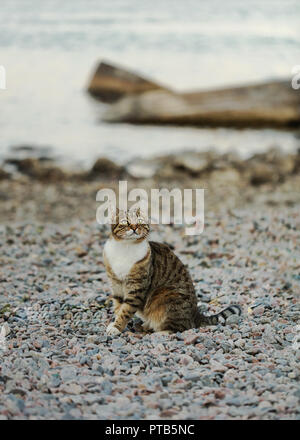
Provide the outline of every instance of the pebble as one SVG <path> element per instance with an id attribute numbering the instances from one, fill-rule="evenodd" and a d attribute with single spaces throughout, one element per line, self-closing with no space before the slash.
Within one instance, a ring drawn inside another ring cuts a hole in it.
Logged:
<path id="1" fill-rule="evenodd" d="M 64 391 L 62 392 L 69 394 L 73 394 L 77 395 L 81 393 L 82 391 L 82 387 L 80 385 L 72 383 L 73 384 L 64 385 L 60 387 L 60 391 Z"/>
<path id="2" fill-rule="evenodd" d="M 200 373 L 195 372 L 193 373 L 188 373 L 188 374 L 184 376 L 184 379 L 188 381 L 196 382 L 200 380 L 202 376 Z"/>
<path id="3" fill-rule="evenodd" d="M 0 333 L 2 337 L 4 337 L 8 336 L 11 331 L 11 330 L 7 322 L 3 322 L 5 323 L 2 325 Z"/>
<path id="4" fill-rule="evenodd" d="M 226 324 L 230 325 L 231 324 L 235 324 L 239 323 L 239 322 L 241 318 L 237 315 L 232 315 L 228 317 L 226 321 Z"/>
<path id="5" fill-rule="evenodd" d="M 175 251 L 190 268 L 200 303 L 206 298 L 206 313 L 215 313 L 230 304 L 239 303 L 243 309 L 243 316 L 231 316 L 225 325 L 203 327 L 172 335 L 142 334 L 138 327 L 138 320 L 134 320 L 117 339 L 107 335 L 106 328 L 112 317 L 112 308 L 107 302 L 110 291 L 102 260 L 102 249 L 107 236 L 107 229 L 92 222 L 57 224 L 18 223 L 9 229 L 9 244 L 5 233 L 0 233 L 1 261 L 0 328 L 5 339 L 6 351 L 0 349 L 0 419 L 134 419 L 156 420 L 160 418 L 185 420 L 193 418 L 232 419 L 299 419 L 299 352 L 293 348 L 299 317 L 299 302 L 296 294 L 299 283 L 297 266 L 300 259 L 297 230 L 285 226 L 287 215 L 291 224 L 299 223 L 299 205 L 285 205 L 284 213 L 264 202 L 271 194 L 265 192 L 255 193 L 257 209 L 250 209 L 248 205 L 235 210 L 235 216 L 229 215 L 226 208 L 221 215 L 207 212 L 207 222 L 203 236 L 190 237 L 183 235 L 179 226 L 157 226 L 156 232 L 161 240 L 171 244 Z M 10 305 L 9 315 L 1 314 L 2 306 Z M 191 254 L 184 253 L 191 248 Z"/>
<path id="6" fill-rule="evenodd" d="M 195 344 L 199 338 L 200 337 L 196 334 L 195 336 L 195 334 L 191 334 L 191 335 L 186 336 L 184 340 L 185 344 L 189 345 L 191 344 Z"/>
<path id="7" fill-rule="evenodd" d="M 211 359 L 210 364 L 212 371 L 219 372 L 225 372 L 228 368 L 220 363 L 216 361 L 212 360 Z"/>

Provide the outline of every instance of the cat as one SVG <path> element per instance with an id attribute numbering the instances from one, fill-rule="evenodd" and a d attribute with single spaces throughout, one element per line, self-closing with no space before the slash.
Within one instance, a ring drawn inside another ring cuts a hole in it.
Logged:
<path id="1" fill-rule="evenodd" d="M 189 272 L 185 266 L 166 244 L 155 242 L 148 240 L 150 229 L 149 224 L 138 207 L 131 215 L 117 211 L 115 218 L 115 222 L 111 224 L 111 234 L 104 247 L 103 255 L 106 272 L 111 283 L 115 318 L 107 327 L 107 333 L 111 335 L 119 335 L 125 328 L 130 319 L 135 315 L 142 319 L 144 331 L 149 331 L 169 333 L 181 332 L 193 328 L 209 325 L 223 324 L 230 315 L 234 314 L 241 315 L 241 307 L 233 304 L 215 315 L 206 316 L 199 312 L 194 286 Z"/>

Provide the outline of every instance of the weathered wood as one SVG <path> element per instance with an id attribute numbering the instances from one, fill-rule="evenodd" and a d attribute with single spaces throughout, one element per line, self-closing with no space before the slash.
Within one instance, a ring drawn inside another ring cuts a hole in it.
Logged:
<path id="1" fill-rule="evenodd" d="M 182 93 L 177 93 L 139 75 L 128 71 L 124 68 L 101 62 L 92 78 L 88 88 L 90 94 L 105 102 L 113 103 L 104 114 L 103 119 L 109 122 L 127 122 L 139 124 L 166 124 L 200 126 L 268 127 L 300 127 L 300 92 L 292 88 L 289 81 L 277 81 L 206 91 L 193 91 Z"/>
<path id="2" fill-rule="evenodd" d="M 134 94 L 138 94 L 152 90 L 161 90 L 165 88 L 156 83 L 129 71 L 121 67 L 116 66 L 103 62 L 101 62 L 97 68 L 92 78 L 88 87 L 88 92 L 95 97 L 102 101 L 110 103 L 115 102 L 125 95 Z"/>
<path id="3" fill-rule="evenodd" d="M 149 92 L 136 96 L 127 96 L 109 108 L 104 115 L 104 120 L 111 122 L 126 122 L 144 124 L 167 124 L 201 126 L 224 126 L 247 127 L 294 127 L 300 125 L 300 92 L 292 89 L 289 81 L 278 81 L 267 83 L 210 91 L 200 91 L 178 94 L 162 90 Z"/>

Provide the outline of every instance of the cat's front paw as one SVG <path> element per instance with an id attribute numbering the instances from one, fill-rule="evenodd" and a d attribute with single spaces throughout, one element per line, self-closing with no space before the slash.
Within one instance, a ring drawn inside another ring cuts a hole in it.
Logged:
<path id="1" fill-rule="evenodd" d="M 121 333 L 119 329 L 118 330 L 116 326 L 115 328 L 114 322 L 113 322 L 108 325 L 106 330 L 107 334 L 115 336 L 119 335 Z"/>

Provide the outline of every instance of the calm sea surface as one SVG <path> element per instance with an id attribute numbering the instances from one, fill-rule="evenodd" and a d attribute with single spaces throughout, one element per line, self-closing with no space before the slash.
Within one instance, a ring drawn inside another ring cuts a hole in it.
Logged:
<path id="1" fill-rule="evenodd" d="M 245 155 L 276 145 L 291 151 L 298 143 L 294 135 L 285 131 L 259 130 L 198 129 L 163 127 L 136 127 L 125 124 L 108 125 L 100 121 L 105 107 L 88 96 L 85 91 L 90 76 L 100 59 L 105 59 L 131 68 L 177 89 L 210 88 L 265 80 L 291 77 L 291 68 L 300 63 L 300 0 L 294 0 L 212 0 L 206 1 L 144 0 L 76 0 L 68 1 L 46 0 L 0 0 L 0 64 L 6 68 L 7 90 L 0 90 L 0 159 L 9 155 L 11 146 L 22 144 L 50 147 L 52 155 L 65 162 L 86 167 L 98 156 L 104 155 L 121 162 L 137 156 L 146 156 L 188 148 L 202 150 L 213 147 L 220 151 L 235 150 Z"/>

